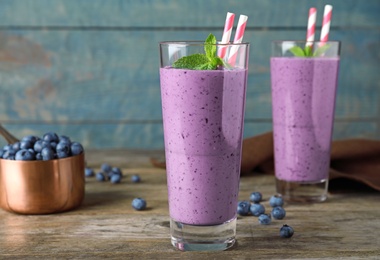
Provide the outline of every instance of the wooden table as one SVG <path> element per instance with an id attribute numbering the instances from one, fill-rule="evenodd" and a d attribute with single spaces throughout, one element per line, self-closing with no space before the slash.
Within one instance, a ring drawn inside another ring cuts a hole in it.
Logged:
<path id="1" fill-rule="evenodd" d="M 239 217 L 237 224 L 237 244 L 229 251 L 208 253 L 202 252 L 179 252 L 170 243 L 169 232 L 168 211 L 165 170 L 151 167 L 149 157 L 163 154 L 159 152 L 148 152 L 104 151 L 102 152 L 88 152 L 87 157 L 88 165 L 97 168 L 103 162 L 108 162 L 116 166 L 121 166 L 125 176 L 121 184 L 101 183 L 92 178 L 86 178 L 86 195 L 82 206 L 76 210 L 64 213 L 49 215 L 26 216 L 0 211 L 0 259 L 49 259 L 53 258 L 76 259 L 105 259 L 254 259 L 321 258 L 380 259 L 380 193 L 371 191 L 331 194 L 326 202 L 317 204 L 303 205 L 285 205 L 288 214 L 284 220 L 274 220 L 267 226 L 259 224 L 256 216 Z M 247 199 L 252 191 L 261 191 L 266 199 L 263 203 L 269 210 L 268 198 L 275 192 L 273 176 L 256 175 L 241 178 L 240 200 Z M 131 208 L 131 200 L 136 197 L 143 197 L 147 201 L 148 209 L 144 211 L 136 211 Z M 286 223 L 295 229 L 295 235 L 290 240 L 279 237 L 279 228 Z M 139 174 L 143 182 L 136 184 L 131 183 L 130 174 Z"/>

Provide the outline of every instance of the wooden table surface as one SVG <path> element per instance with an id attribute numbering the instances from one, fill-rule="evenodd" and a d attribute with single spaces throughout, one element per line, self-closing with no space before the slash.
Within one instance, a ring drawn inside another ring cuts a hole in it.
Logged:
<path id="1" fill-rule="evenodd" d="M 163 155 L 159 152 L 129 152 L 123 151 L 95 152 L 86 154 L 88 165 L 97 169 L 102 162 L 108 162 L 123 169 L 124 178 L 121 184 L 101 183 L 92 178 L 86 178 L 86 195 L 81 207 L 70 212 L 48 215 L 17 215 L 0 210 L 0 259 L 166 259 L 309 259 L 313 258 L 380 259 L 380 193 L 372 191 L 359 191 L 331 194 L 326 202 L 306 205 L 286 204 L 287 215 L 284 220 L 273 220 L 270 225 L 260 225 L 256 217 L 250 216 L 237 218 L 237 243 L 232 249 L 222 252 L 180 252 L 170 244 L 166 182 L 165 170 L 151 167 L 148 157 Z M 262 191 L 265 201 L 263 203 L 269 212 L 268 198 L 275 193 L 273 176 L 255 174 L 241 178 L 240 200 L 247 199 L 252 191 Z M 136 197 L 144 197 L 149 207 L 144 211 L 135 211 L 131 206 L 132 199 Z M 292 238 L 284 239 L 279 236 L 279 228 L 286 223 L 292 226 L 296 232 Z M 130 183 L 131 174 L 139 174 L 143 182 L 136 184 Z"/>

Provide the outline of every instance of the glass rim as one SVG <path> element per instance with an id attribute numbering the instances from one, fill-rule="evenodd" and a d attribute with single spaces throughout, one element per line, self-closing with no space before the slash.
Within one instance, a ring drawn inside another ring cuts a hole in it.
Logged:
<path id="1" fill-rule="evenodd" d="M 158 43 L 161 46 L 166 46 L 171 45 L 176 46 L 174 45 L 183 46 L 204 46 L 206 42 L 202 41 L 162 41 Z M 210 45 L 219 46 L 247 46 L 251 43 L 248 42 L 236 43 L 231 42 L 227 43 L 221 43 L 219 40 L 216 44 L 212 44 Z"/>
<path id="2" fill-rule="evenodd" d="M 321 40 L 308 41 L 306 40 L 272 40 L 272 43 L 278 43 L 276 44 L 281 43 L 323 43 L 321 42 L 326 43 L 335 43 L 339 44 L 342 42 L 338 40 L 319 41 Z"/>

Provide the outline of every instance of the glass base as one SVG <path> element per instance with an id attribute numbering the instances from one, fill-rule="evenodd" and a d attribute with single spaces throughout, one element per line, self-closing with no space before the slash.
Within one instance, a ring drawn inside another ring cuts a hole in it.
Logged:
<path id="1" fill-rule="evenodd" d="M 284 200 L 288 202 L 322 202 L 327 199 L 328 187 L 328 179 L 324 179 L 320 181 L 314 182 L 297 182 L 280 180 L 276 178 L 276 187 L 277 193 L 281 194 Z"/>
<path id="2" fill-rule="evenodd" d="M 219 225 L 205 226 L 192 225 L 186 224 L 170 219 L 170 224 L 171 242 L 173 246 L 182 251 L 220 251 L 225 250 L 233 246 L 236 240 L 235 238 L 236 234 L 236 218 Z"/>

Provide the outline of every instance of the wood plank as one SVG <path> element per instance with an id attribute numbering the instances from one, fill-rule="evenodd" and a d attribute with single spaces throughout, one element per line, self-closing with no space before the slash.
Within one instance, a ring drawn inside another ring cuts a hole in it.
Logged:
<path id="1" fill-rule="evenodd" d="M 152 154 L 141 154 L 134 157 L 143 164 L 125 164 L 123 171 L 125 177 L 119 185 L 98 182 L 93 178 L 86 178 L 86 195 L 83 205 L 77 210 L 59 214 L 30 216 L 17 215 L 0 210 L 0 255 L 2 259 L 27 258 L 79 258 L 90 259 L 113 258 L 128 258 L 147 259 L 151 258 L 168 259 L 208 259 L 212 258 L 250 259 L 253 255 L 255 259 L 288 258 L 314 259 L 319 258 L 357 258 L 376 259 L 380 253 L 378 246 L 380 242 L 380 221 L 380 210 L 377 206 L 380 194 L 376 192 L 348 190 L 338 193 L 330 190 L 329 198 L 325 203 L 309 204 L 286 204 L 287 215 L 284 220 L 275 220 L 268 226 L 260 225 L 254 216 L 238 217 L 237 228 L 238 244 L 226 252 L 200 253 L 189 252 L 182 253 L 174 249 L 169 243 L 168 212 L 165 170 L 156 169 L 144 163 Z M 264 196 L 263 204 L 269 212 L 269 197 L 275 192 L 273 176 L 254 174 L 249 176 L 242 177 L 240 187 L 239 200 L 247 199 L 252 191 L 261 191 Z M 92 154 L 88 162 L 90 166 L 99 167 L 98 161 L 105 157 L 113 158 L 115 165 L 122 158 L 121 151 L 103 151 Z M 136 211 L 131 208 L 131 200 L 139 195 L 147 200 L 148 207 L 147 211 Z M 285 222 L 295 229 L 295 235 L 290 239 L 279 238 L 279 229 Z M 138 184 L 131 183 L 128 177 L 136 172 L 142 177 L 142 182 Z"/>
<path id="2" fill-rule="evenodd" d="M 324 4 L 332 4 L 334 8 L 333 20 L 332 25 L 339 27 L 365 27 L 380 26 L 380 20 L 378 14 L 380 10 L 380 3 L 376 0 L 357 1 L 357 0 L 304 1 L 290 0 L 286 1 L 276 0 L 265 1 L 255 0 L 242 0 L 235 2 L 212 0 L 205 2 L 201 0 L 185 1 L 187 0 L 171 1 L 166 0 L 146 1 L 118 0 L 107 1 L 97 0 L 88 1 L 84 0 L 41 0 L 37 1 L 31 0 L 21 1 L 1 1 L 0 6 L 0 26 L 79 26 L 91 27 L 95 26 L 106 27 L 147 27 L 151 28 L 168 27 L 173 27 L 185 29 L 195 27 L 212 27 L 223 28 L 226 11 L 230 11 L 238 14 L 247 14 L 250 18 L 250 26 L 259 27 L 288 27 L 299 26 L 306 28 L 308 9 L 313 6 L 318 7 L 318 25 L 321 25 Z"/>
<path id="3" fill-rule="evenodd" d="M 48 65 L 42 65 L 32 61 L 21 66 L 17 64 L 22 58 L 2 64 L 2 82 L 1 89 L 4 94 L 0 98 L 0 120 L 6 121 L 13 120 L 81 121 L 92 120 L 100 121 L 105 120 L 156 120 L 161 118 L 157 43 L 164 39 L 198 39 L 208 34 L 208 31 L 186 33 L 170 32 L 151 33 L 145 32 L 105 32 L 101 31 L 91 32 L 58 32 L 54 31 L 42 32 L 33 32 L 27 31 L 22 34 L 21 42 L 32 42 L 28 46 L 40 46 L 48 59 Z M 379 100 L 380 76 L 377 72 L 379 61 L 375 57 L 380 55 L 380 46 L 378 46 L 379 32 L 346 31 L 346 33 L 336 32 L 332 38 L 343 42 L 337 104 L 337 117 L 377 117 Z M 247 98 L 247 118 L 271 118 L 269 61 L 270 53 L 270 41 L 275 39 L 300 38 L 303 33 L 291 31 L 280 32 L 267 32 L 247 33 L 246 40 L 252 43 Z M 2 35 L 11 42 L 15 36 L 11 34 Z"/>

